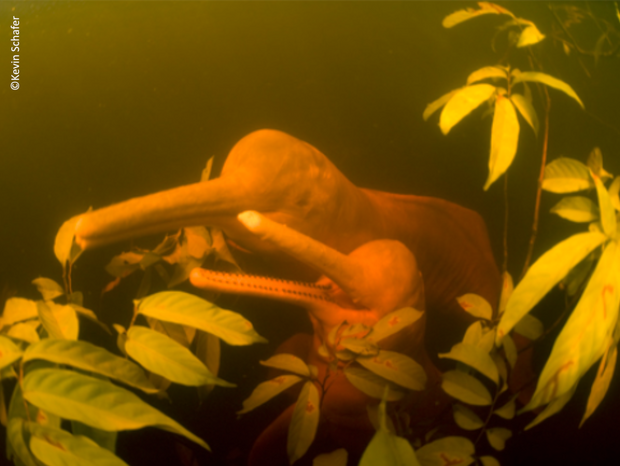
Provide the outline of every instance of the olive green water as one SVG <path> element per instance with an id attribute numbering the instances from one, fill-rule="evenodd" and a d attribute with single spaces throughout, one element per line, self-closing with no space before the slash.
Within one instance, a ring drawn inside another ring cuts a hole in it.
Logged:
<path id="1" fill-rule="evenodd" d="M 61 278 L 52 250 L 54 236 L 64 220 L 92 206 L 96 208 L 136 196 L 196 181 L 208 157 L 216 155 L 216 170 L 235 141 L 254 129 L 275 128 L 307 141 L 323 151 L 356 185 L 389 191 L 442 197 L 479 211 L 487 222 L 497 258 L 501 256 L 502 202 L 500 182 L 484 194 L 481 188 L 487 175 L 490 121 L 480 125 L 480 112 L 466 120 L 445 137 L 440 134 L 436 117 L 425 123 L 421 116 L 426 104 L 463 83 L 471 71 L 499 60 L 489 45 L 497 21 L 488 17 L 447 30 L 440 23 L 449 12 L 475 3 L 435 2 L 4 2 L 0 3 L 0 155 L 0 291 L 5 284 L 23 296 L 36 297 L 30 281 L 38 276 Z M 584 102 L 589 115 L 569 100 L 554 94 L 549 157 L 564 155 L 583 160 L 595 144 L 601 148 L 608 172 L 620 174 L 620 62 L 618 57 L 583 58 L 583 64 L 549 40 L 544 43 L 546 71 L 571 84 Z M 502 464 L 601 464 L 614 449 L 614 423 L 620 413 L 618 382 L 613 382 L 606 402 L 580 432 L 576 430 L 588 392 L 576 396 L 576 408 L 519 437 L 501 454 Z M 531 219 L 541 143 L 523 125 L 520 151 L 511 170 L 510 269 L 519 274 Z M 125 244 L 85 254 L 75 270 L 76 287 L 86 292 L 87 306 L 101 313 L 113 306 L 98 297 L 107 280 L 102 268 Z M 199 419 L 186 407 L 183 416 L 217 450 L 218 443 L 232 449 L 235 426 L 229 418 L 220 423 L 211 413 L 224 416 L 216 407 L 205 406 Z M 534 20 L 545 33 L 551 31 L 552 15 L 544 2 L 503 2 L 519 16 Z M 10 90 L 12 16 L 20 20 L 20 90 Z M 230 354 L 240 379 L 256 371 L 248 352 Z M 536 250 L 538 254 L 572 230 L 542 235 Z M 161 441 L 150 439 L 133 448 L 124 442 L 123 451 L 131 464 L 141 464 L 136 448 Z M 543 216 L 541 230 L 555 228 L 561 221 Z M 590 6 L 610 20 L 614 19 L 603 3 Z M 274 335 L 286 333 L 287 319 L 279 319 Z M 273 320 L 255 324 L 269 333 Z M 543 212 L 553 205 L 553 200 L 543 199 Z"/>

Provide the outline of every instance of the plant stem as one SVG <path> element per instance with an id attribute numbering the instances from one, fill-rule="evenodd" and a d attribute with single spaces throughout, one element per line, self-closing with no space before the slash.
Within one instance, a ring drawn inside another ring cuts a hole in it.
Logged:
<path id="1" fill-rule="evenodd" d="M 537 186 L 536 198 L 532 231 L 529 242 L 528 251 L 520 279 L 522 279 L 529 267 L 533 251 L 533 247 L 535 242 L 538 228 L 541 195 L 547 156 L 549 131 L 549 118 L 551 102 L 546 85 L 544 91 L 546 99 L 545 110 L 545 133 L 543 143 L 542 157 L 541 164 Z"/>

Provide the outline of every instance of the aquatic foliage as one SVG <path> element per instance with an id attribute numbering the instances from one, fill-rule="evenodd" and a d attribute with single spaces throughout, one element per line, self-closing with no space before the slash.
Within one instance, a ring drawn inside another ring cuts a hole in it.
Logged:
<path id="1" fill-rule="evenodd" d="M 39 278 L 32 281 L 43 297 L 37 301 L 14 297 L 7 300 L 0 322 L 0 373 L 2 379 L 17 379 L 12 393 L 0 395 L 0 412 L 6 413 L 2 422 L 7 428 L 8 454 L 17 464 L 34 465 L 39 461 L 50 465 L 91 463 L 96 464 L 125 465 L 123 461 L 114 455 L 117 432 L 151 426 L 178 434 L 209 450 L 207 443 L 138 397 L 132 390 L 136 389 L 148 394 L 161 396 L 165 387 L 171 382 L 200 387 L 235 386 L 216 376 L 219 365 L 219 346 L 203 342 L 206 331 L 234 345 L 246 345 L 266 341 L 256 333 L 250 323 L 238 314 L 220 308 L 198 297 L 179 292 L 161 292 L 136 301 L 134 317 L 128 330 L 117 324 L 119 350 L 133 360 L 121 357 L 88 342 L 79 340 L 79 314 L 98 322 L 94 313 L 82 307 L 82 294 L 72 291 L 47 278 Z M 65 283 L 70 283 L 70 265 L 79 255 L 65 223 L 58 234 L 55 247 L 59 261 L 63 264 Z M 202 340 L 201 360 L 187 349 L 193 340 Z M 149 317 L 152 329 L 136 323 L 139 316 Z M 205 354 L 205 348 L 215 348 L 216 362 L 211 354 Z M 71 432 L 61 425 L 63 420 L 70 421 Z M 179 324 L 178 330 L 169 326 Z"/>

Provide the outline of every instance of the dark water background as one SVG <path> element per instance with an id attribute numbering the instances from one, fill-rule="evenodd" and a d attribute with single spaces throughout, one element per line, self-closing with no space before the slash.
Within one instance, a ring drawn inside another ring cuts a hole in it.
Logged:
<path id="1" fill-rule="evenodd" d="M 63 221 L 78 213 L 140 195 L 197 181 L 208 157 L 215 155 L 218 168 L 234 143 L 253 129 L 276 128 L 309 142 L 326 154 L 356 185 L 393 192 L 437 196 L 479 211 L 487 222 L 497 259 L 501 259 L 502 203 L 500 182 L 485 193 L 491 119 L 480 121 L 480 111 L 456 126 L 446 138 L 440 134 L 436 116 L 426 123 L 421 118 L 426 104 L 452 89 L 463 85 L 469 72 L 500 60 L 489 45 L 494 28 L 504 20 L 486 16 L 446 31 L 440 24 L 445 15 L 474 2 L 0 2 L 0 110 L 0 288 L 6 284 L 23 296 L 37 298 L 30 281 L 40 275 L 59 280 L 61 271 L 52 253 L 54 236 Z M 582 59 L 590 75 L 574 56 L 565 57 L 560 45 L 547 38 L 541 45 L 547 72 L 571 84 L 586 105 L 585 113 L 570 99 L 553 91 L 549 158 L 566 155 L 583 161 L 595 144 L 601 148 L 607 170 L 618 175 L 620 139 L 620 67 L 618 58 Z M 497 455 L 504 465 L 541 464 L 602 464 L 616 456 L 617 420 L 620 413 L 618 381 L 613 382 L 607 398 L 581 430 L 577 430 L 591 382 L 590 376 L 563 413 L 510 440 L 505 451 Z M 540 143 L 523 122 L 519 153 L 511 170 L 510 189 L 509 271 L 520 274 L 532 217 L 535 184 L 540 158 Z M 98 297 L 107 280 L 103 265 L 126 244 L 86 253 L 75 269 L 75 287 L 85 292 L 87 306 L 102 314 L 111 306 Z M 196 415 L 193 407 L 165 408 L 217 448 L 232 442 L 236 431 L 226 431 L 233 416 L 208 404 Z M 557 199 L 545 194 L 537 255 L 576 230 L 545 213 Z M 131 464 L 156 464 L 157 444 L 167 442 L 158 432 L 148 431 L 154 437 L 132 444 L 121 439 L 121 452 Z M 226 351 L 222 365 L 240 380 L 253 374 L 257 356 L 268 357 L 268 349 Z M 535 21 L 544 33 L 551 32 L 552 15 L 545 2 L 502 2 L 517 15 Z M 10 17 L 20 17 L 20 90 L 10 91 Z M 287 319 L 272 311 L 251 318 L 261 333 L 275 338 L 288 332 Z M 611 1 L 589 4 L 611 22 L 614 17 Z M 550 301 L 544 311 L 553 314 L 557 302 Z M 542 119 L 540 100 L 536 107 Z"/>

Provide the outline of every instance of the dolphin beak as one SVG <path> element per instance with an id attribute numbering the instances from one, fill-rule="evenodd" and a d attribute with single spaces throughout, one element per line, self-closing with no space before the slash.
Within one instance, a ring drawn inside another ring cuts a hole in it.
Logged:
<path id="1" fill-rule="evenodd" d="M 82 215 L 76 225 L 76 242 L 83 250 L 141 236 L 175 230 L 183 227 L 203 225 L 218 225 L 224 217 L 233 217 L 242 210 L 239 185 L 229 178 L 225 179 L 220 178 L 208 181 L 192 184 L 129 200 Z M 244 203 L 247 209 L 247 201 Z"/>

